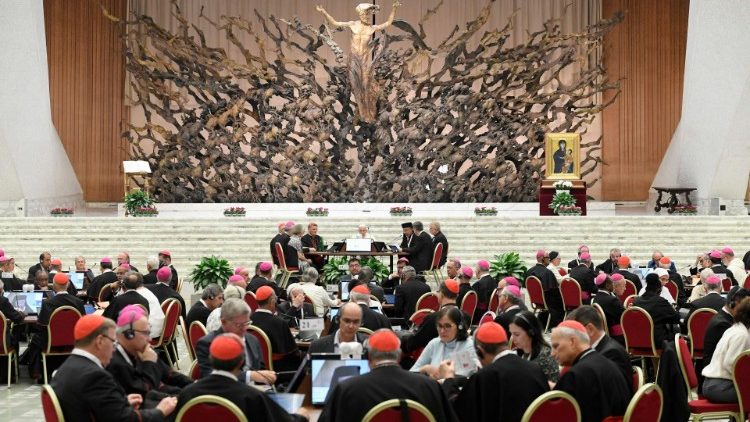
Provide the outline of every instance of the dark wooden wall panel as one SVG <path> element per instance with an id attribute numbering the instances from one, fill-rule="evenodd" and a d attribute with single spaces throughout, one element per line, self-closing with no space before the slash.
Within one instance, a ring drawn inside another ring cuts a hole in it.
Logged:
<path id="1" fill-rule="evenodd" d="M 604 142 L 602 156 L 605 163 L 603 170 L 603 200 L 622 200 L 639 201 L 648 199 L 648 191 L 680 118 L 682 98 L 689 4 L 689 0 L 603 0 L 603 16 L 608 17 L 618 10 L 626 11 L 625 21 L 604 38 L 603 61 L 611 80 L 622 78 L 622 91 L 617 101 L 602 113 Z"/>
<path id="2" fill-rule="evenodd" d="M 52 116 L 54 123 L 84 192 L 84 199 L 88 201 L 122 201 L 122 176 L 121 163 L 127 155 L 127 148 L 120 135 L 128 118 L 128 111 L 124 104 L 125 73 L 122 43 L 118 36 L 117 25 L 103 16 L 100 4 L 107 8 L 113 16 L 126 17 L 128 0 L 44 0 L 44 6 Z"/>

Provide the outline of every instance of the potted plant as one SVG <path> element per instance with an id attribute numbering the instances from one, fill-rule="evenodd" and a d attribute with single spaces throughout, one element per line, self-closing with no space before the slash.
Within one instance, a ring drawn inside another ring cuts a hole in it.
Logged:
<path id="1" fill-rule="evenodd" d="M 410 207 L 405 206 L 402 206 L 398 207 L 391 207 L 390 210 L 390 215 L 395 216 L 411 216 L 412 214 L 412 208 Z"/>
<path id="2" fill-rule="evenodd" d="M 499 255 L 495 255 L 494 259 L 490 263 L 490 275 L 496 280 L 500 280 L 505 277 L 511 276 L 517 278 L 524 285 L 524 276 L 527 270 L 527 268 L 522 261 L 519 254 L 511 251 Z"/>
<path id="3" fill-rule="evenodd" d="M 563 216 L 578 216 L 582 215 L 582 208 L 574 205 L 563 205 L 558 208 L 557 213 L 558 215 Z"/>
<path id="4" fill-rule="evenodd" d="M 697 215 L 697 207 L 694 205 L 676 205 L 674 208 L 674 214 L 681 215 Z"/>
<path id="5" fill-rule="evenodd" d="M 346 257 L 330 257 L 326 264 L 323 267 L 321 271 L 320 281 L 326 284 L 338 284 L 339 280 L 346 274 L 348 258 Z"/>
<path id="6" fill-rule="evenodd" d="M 386 279 L 391 273 L 389 267 L 381 261 L 376 257 L 371 256 L 371 257 L 362 258 L 361 263 L 362 267 L 369 267 L 373 272 L 373 281 Z"/>
<path id="7" fill-rule="evenodd" d="M 246 215 L 246 211 L 244 207 L 232 207 L 224 209 L 223 215 L 227 217 L 243 217 Z"/>
<path id="8" fill-rule="evenodd" d="M 73 216 L 74 212 L 75 211 L 71 208 L 54 208 L 50 210 L 50 215 L 56 217 L 68 217 Z"/>
<path id="9" fill-rule="evenodd" d="M 329 212 L 328 208 L 318 207 L 320 208 L 308 208 L 306 212 L 306 216 L 317 217 L 328 216 Z"/>
<path id="10" fill-rule="evenodd" d="M 497 215 L 497 209 L 494 207 L 487 207 L 481 206 L 483 207 L 476 207 L 474 211 L 475 215 L 480 216 L 493 216 Z"/>
<path id="11" fill-rule="evenodd" d="M 568 207 L 575 206 L 575 198 L 566 190 L 557 190 L 550 204 L 549 203 L 549 208 L 553 210 L 555 214 L 561 215 L 560 212 L 561 207 Z"/>
<path id="12" fill-rule="evenodd" d="M 146 207 L 139 207 L 135 209 L 131 214 L 135 217 L 154 217 L 158 216 L 159 212 L 157 208 L 153 206 L 150 206 Z"/>
<path id="13" fill-rule="evenodd" d="M 228 279 L 232 276 L 234 271 L 226 259 L 212 255 L 207 257 L 202 257 L 199 263 L 195 266 L 190 274 L 189 278 L 196 292 L 202 292 L 208 285 L 213 283 L 218 284 L 225 289 Z"/>
<path id="14" fill-rule="evenodd" d="M 135 189 L 126 194 L 124 200 L 126 215 L 136 215 L 137 211 L 143 210 L 145 214 L 151 213 L 150 209 L 156 210 L 154 206 L 154 201 L 147 192 Z M 158 211 L 155 213 L 158 214 Z"/>

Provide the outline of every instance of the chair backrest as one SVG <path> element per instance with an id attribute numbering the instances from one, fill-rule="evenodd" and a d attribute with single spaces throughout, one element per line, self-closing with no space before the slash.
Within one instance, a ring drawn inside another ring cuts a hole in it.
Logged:
<path id="1" fill-rule="evenodd" d="M 419 309 L 412 314 L 409 319 L 412 324 L 417 327 L 421 326 L 426 316 L 434 312 L 436 312 L 431 309 Z"/>
<path id="2" fill-rule="evenodd" d="M 546 302 L 544 296 L 544 291 L 540 280 L 534 276 L 530 276 L 526 278 L 525 283 L 527 291 L 529 294 L 529 298 L 531 303 L 534 308 L 539 309 L 547 309 Z"/>
<path id="3" fill-rule="evenodd" d="M 546 422 L 550 421 L 561 422 L 581 422 L 581 416 L 580 408 L 576 400 L 567 393 L 560 391 L 551 391 L 541 395 L 530 404 L 523 415 L 522 422 Z"/>
<path id="4" fill-rule="evenodd" d="M 200 379 L 200 366 L 196 358 L 191 364 L 190 369 L 189 367 L 188 375 L 191 379 L 195 381 L 199 379 Z"/>
<path id="5" fill-rule="evenodd" d="M 723 279 L 722 280 L 722 288 L 723 292 L 728 292 L 731 290 L 732 286 L 732 281 L 728 277 Z"/>
<path id="6" fill-rule="evenodd" d="M 478 325 L 482 325 L 483 323 L 490 322 L 494 321 L 496 317 L 497 316 L 495 312 L 491 311 L 486 311 L 482 316 L 479 321 Z"/>
<path id="7" fill-rule="evenodd" d="M 686 388 L 688 392 L 688 396 L 690 396 L 690 391 L 694 389 L 698 386 L 698 380 L 694 366 L 689 354 L 689 350 L 686 341 L 679 333 L 675 335 L 675 347 L 677 355 L 677 358 Z"/>
<path id="8" fill-rule="evenodd" d="M 495 312 L 497 312 L 499 307 L 499 301 L 500 297 L 499 292 L 500 291 L 496 290 L 492 293 L 490 300 L 488 308 L 488 310 Z M 473 314 L 468 314 L 471 315 Z"/>
<path id="9" fill-rule="evenodd" d="M 251 291 L 247 291 L 244 296 L 244 300 L 248 305 L 253 313 L 256 311 L 258 307 L 258 303 L 254 293 Z"/>
<path id="10" fill-rule="evenodd" d="M 373 333 L 373 330 L 369 329 L 365 327 L 361 327 L 356 331 L 359 333 L 364 335 L 364 336 L 369 338 Z"/>
<path id="11" fill-rule="evenodd" d="M 636 366 L 632 366 L 632 370 L 633 390 L 631 391 L 638 391 L 644 384 L 645 380 L 644 373 L 641 367 Z"/>
<path id="12" fill-rule="evenodd" d="M 638 296 L 634 294 L 626 297 L 623 301 L 623 306 L 626 308 L 631 307 L 633 304 L 634 301 Z"/>
<path id="13" fill-rule="evenodd" d="M 52 311 L 47 328 L 48 342 L 46 350 L 48 354 L 52 348 L 68 347 L 72 348 L 74 345 L 74 328 L 81 315 L 78 310 L 70 306 L 62 306 Z"/>
<path id="14" fill-rule="evenodd" d="M 104 302 L 107 297 L 108 296 L 112 293 L 112 289 L 109 284 L 106 284 L 100 289 L 98 297 L 98 302 Z"/>
<path id="15" fill-rule="evenodd" d="M 609 335 L 609 328 L 607 322 L 606 316 L 602 307 L 597 303 L 592 303 L 592 307 L 598 312 L 600 318 L 601 318 L 604 329 L 606 334 Z"/>
<path id="16" fill-rule="evenodd" d="M 621 302 L 625 303 L 625 301 L 629 296 L 633 295 L 637 295 L 637 290 L 634 283 L 633 282 L 629 280 L 625 280 L 625 288 L 623 294 L 619 297 L 621 301 Z"/>
<path id="17" fill-rule="evenodd" d="M 276 242 L 274 246 L 278 261 L 278 265 L 280 269 L 285 269 L 286 271 L 287 267 L 283 248 L 281 244 L 282 243 Z"/>
<path id="18" fill-rule="evenodd" d="M 169 343 L 175 336 L 181 312 L 181 304 L 174 298 L 167 298 L 162 304 L 162 309 L 165 309 L 165 318 L 161 333 L 159 337 L 156 341 L 156 347 L 162 346 Z"/>
<path id="19" fill-rule="evenodd" d="M 736 358 L 733 367 L 733 380 L 738 396 L 738 401 L 740 408 L 739 414 L 745 416 L 750 408 L 750 350 L 745 350 Z"/>
<path id="20" fill-rule="evenodd" d="M 438 298 L 436 293 L 432 292 L 429 292 L 424 294 L 420 297 L 416 303 L 415 309 L 419 310 L 422 309 L 430 309 L 435 311 L 439 310 L 440 306 Z"/>
<path id="21" fill-rule="evenodd" d="M 677 284 L 673 281 L 672 280 L 668 280 L 666 284 L 667 289 L 675 302 L 677 300 L 678 292 L 678 288 Z"/>
<path id="22" fill-rule="evenodd" d="M 581 288 L 579 282 L 572 278 L 567 277 L 560 280 L 559 287 L 565 309 L 574 309 L 582 306 Z"/>
<path id="23" fill-rule="evenodd" d="M 306 295 L 304 297 L 304 302 L 307 303 L 314 305 L 314 303 L 310 296 Z"/>
<path id="24" fill-rule="evenodd" d="M 41 399 L 45 422 L 64 422 L 64 418 L 59 401 L 52 387 L 48 384 L 43 384 L 41 391 Z"/>
<path id="25" fill-rule="evenodd" d="M 175 419 L 176 422 L 203 422 L 207 420 L 213 420 L 225 422 L 247 422 L 247 418 L 239 407 L 227 399 L 218 396 L 210 395 L 202 395 L 194 398 L 188 401 L 180 410 Z"/>
<path id="26" fill-rule="evenodd" d="M 625 339 L 626 349 L 631 355 L 633 351 L 647 352 L 656 356 L 656 347 L 654 341 L 654 324 L 650 315 L 642 308 L 635 306 L 631 306 L 626 308 L 621 317 L 621 325 Z"/>
<path id="27" fill-rule="evenodd" d="M 708 325 L 713 316 L 717 314 L 716 310 L 709 308 L 700 308 L 693 312 L 687 322 L 688 333 L 688 337 L 690 340 L 690 355 L 694 358 L 702 358 L 703 354 L 705 335 Z"/>
<path id="28" fill-rule="evenodd" d="M 246 329 L 251 334 L 259 341 L 262 353 L 262 357 L 264 361 L 265 365 L 268 370 L 273 370 L 273 361 L 272 356 L 273 356 L 271 344 L 270 340 L 266 333 L 261 329 L 257 327 L 251 325 Z"/>
<path id="29" fill-rule="evenodd" d="M 9 351 L 8 343 L 6 335 L 7 324 L 8 324 L 7 320 L 3 313 L 0 312 L 0 355 L 8 355 Z"/>
<path id="30" fill-rule="evenodd" d="M 743 286 L 746 289 L 750 289 L 750 274 L 748 274 L 744 281 Z"/>
<path id="31" fill-rule="evenodd" d="M 460 305 L 461 310 L 468 315 L 474 315 L 477 305 L 478 301 L 478 297 L 475 291 L 469 290 L 464 296 Z"/>
<path id="32" fill-rule="evenodd" d="M 207 334 L 207 330 L 203 323 L 196 320 L 191 323 L 188 329 L 189 342 L 194 354 L 195 354 L 197 344 L 200 339 Z"/>
<path id="33" fill-rule="evenodd" d="M 182 288 L 183 286 L 184 278 L 178 280 L 176 285 L 175 290 L 178 294 L 181 293 Z"/>
<path id="34" fill-rule="evenodd" d="M 191 344 L 188 330 L 185 324 L 185 319 L 180 315 L 179 321 L 179 325 L 182 337 L 187 349 L 190 360 L 197 359 L 193 349 Z"/>
<path id="35" fill-rule="evenodd" d="M 421 422 L 435 422 L 436 420 L 430 411 L 422 404 L 412 400 L 406 399 L 390 399 L 375 406 L 368 411 L 363 418 L 361 422 L 394 422 L 398 421 Z"/>
<path id="36" fill-rule="evenodd" d="M 431 265 L 429 270 L 434 270 L 439 268 L 440 266 L 440 262 L 442 258 L 443 254 L 443 245 L 442 243 L 438 243 L 435 247 L 433 253 L 433 257 L 431 263 Z"/>
<path id="37" fill-rule="evenodd" d="M 663 409 L 663 394 L 661 388 L 657 385 L 653 383 L 649 383 L 638 389 L 628 405 L 622 422 L 659 422 Z"/>

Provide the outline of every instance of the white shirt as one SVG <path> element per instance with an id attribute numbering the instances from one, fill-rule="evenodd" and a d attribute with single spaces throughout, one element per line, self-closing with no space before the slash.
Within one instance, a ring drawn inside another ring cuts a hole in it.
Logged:
<path id="1" fill-rule="evenodd" d="M 148 319 L 151 327 L 150 332 L 151 339 L 152 338 L 160 337 L 164 324 L 165 318 L 165 314 L 157 297 L 150 290 L 143 286 L 142 286 L 135 290 L 149 302 L 149 314 Z"/>
<path id="2" fill-rule="evenodd" d="M 732 274 L 739 284 L 740 286 L 743 285 L 745 279 L 747 275 L 744 264 L 742 260 L 738 258 L 734 258 L 727 267 L 727 268 Z"/>
<path id="3" fill-rule="evenodd" d="M 470 337 L 465 340 L 460 342 L 455 340 L 448 343 L 442 342 L 438 336 L 429 342 L 418 359 L 409 371 L 418 372 L 424 365 L 431 365 L 437 367 L 443 361 L 447 359 L 453 361 L 456 375 L 469 376 L 474 373 L 481 364 L 479 361 L 475 351 L 472 338 Z"/>
<path id="4" fill-rule="evenodd" d="M 297 286 L 302 289 L 305 294 L 310 298 L 313 303 L 316 315 L 319 317 L 323 317 L 327 307 L 328 308 L 335 305 L 335 301 L 331 300 L 328 294 L 324 288 L 313 283 L 299 283 L 288 286 L 287 291 L 291 290 L 292 286 Z"/>
<path id="5" fill-rule="evenodd" d="M 71 353 L 73 355 L 75 355 L 80 356 L 88 359 L 94 363 L 102 369 L 104 369 L 104 368 L 100 360 L 94 355 L 89 352 L 82 349 L 76 348 L 75 347 Z"/>
<path id="6" fill-rule="evenodd" d="M 661 293 L 660 291 L 660 296 L 668 301 L 670 305 L 674 305 L 675 301 L 668 289 L 667 290 L 666 286 L 662 286 Z M 642 296 L 645 292 L 645 285 L 640 291 L 637 295 Z"/>
<path id="7" fill-rule="evenodd" d="M 717 345 L 709 365 L 704 368 L 702 372 L 703 376 L 709 378 L 718 378 L 732 380 L 732 371 L 734 362 L 738 355 L 745 350 L 750 349 L 750 333 L 747 328 L 741 323 L 735 323 L 723 334 Z"/>

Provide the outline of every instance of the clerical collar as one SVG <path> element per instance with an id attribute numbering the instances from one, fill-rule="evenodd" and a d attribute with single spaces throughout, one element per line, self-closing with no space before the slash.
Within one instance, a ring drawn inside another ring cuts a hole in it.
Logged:
<path id="1" fill-rule="evenodd" d="M 113 270 L 108 268 L 106 268 L 100 273 L 103 274 L 109 272 L 113 272 Z"/>
<path id="2" fill-rule="evenodd" d="M 385 361 L 380 361 L 374 364 L 373 365 L 371 369 L 372 370 L 379 368 L 393 366 L 399 366 L 398 362 L 394 360 L 383 360 Z"/>
<path id="3" fill-rule="evenodd" d="M 267 313 L 273 315 L 273 313 L 269 310 L 261 308 L 257 308 L 255 311 L 255 313 Z"/>
<path id="4" fill-rule="evenodd" d="M 579 362 L 579 361 L 592 353 L 593 353 L 596 351 L 592 348 L 588 348 L 588 349 L 584 351 L 576 358 L 571 366 L 572 366 Z"/>
<path id="5" fill-rule="evenodd" d="M 66 291 L 61 291 L 59 292 L 55 292 L 55 295 L 59 295 L 68 294 L 68 292 Z"/>
<path id="6" fill-rule="evenodd" d="M 503 311 L 504 313 L 514 309 L 518 309 L 520 308 L 519 305 L 513 305 L 509 307 Z"/>
<path id="7" fill-rule="evenodd" d="M 456 307 L 457 305 L 455 301 L 454 302 L 448 303 L 446 303 L 440 306 L 441 309 L 448 306 L 452 306 Z"/>
<path id="8" fill-rule="evenodd" d="M 79 348 L 74 348 L 70 354 L 75 355 L 83 357 L 91 361 L 101 368 L 101 369 L 105 369 L 104 368 L 101 362 L 98 357 L 87 351 Z"/>
<path id="9" fill-rule="evenodd" d="M 131 367 L 134 366 L 133 362 L 128 354 L 120 344 L 116 344 L 116 348 L 117 350 Z"/>
<path id="10" fill-rule="evenodd" d="M 517 354 L 516 353 L 514 350 L 508 349 L 501 352 L 498 354 L 493 358 L 493 362 L 497 361 L 498 360 L 503 357 L 513 354 Z"/>
<path id="11" fill-rule="evenodd" d="M 238 378 L 232 373 L 228 371 L 214 369 L 213 371 L 212 369 L 211 375 L 216 375 L 232 379 L 234 381 L 238 381 Z"/>

